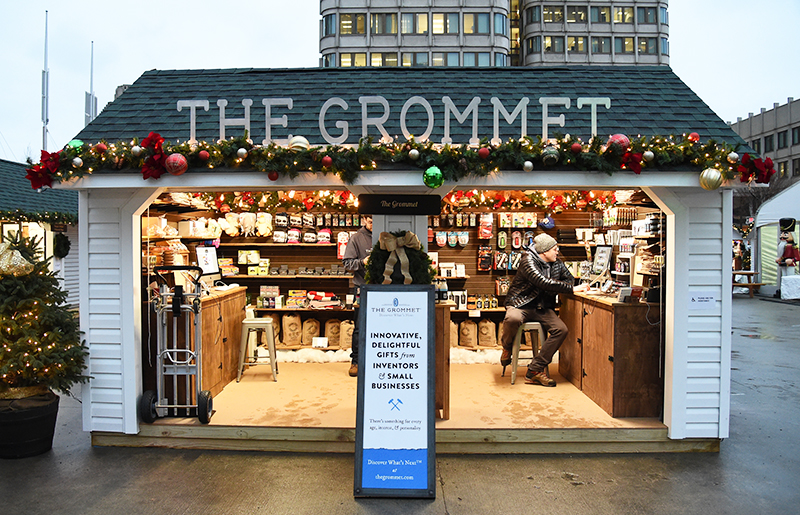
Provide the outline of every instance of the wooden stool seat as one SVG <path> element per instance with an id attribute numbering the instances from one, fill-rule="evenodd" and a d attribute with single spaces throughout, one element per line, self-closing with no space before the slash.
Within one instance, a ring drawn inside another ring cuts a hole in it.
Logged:
<path id="1" fill-rule="evenodd" d="M 273 327 L 273 319 L 270 317 L 266 318 L 245 318 L 242 322 L 242 329 L 240 345 L 239 361 L 237 377 L 237 382 L 239 382 L 245 365 L 264 365 L 268 363 L 259 360 L 256 354 L 253 358 L 255 360 L 246 363 L 246 350 L 249 336 L 252 331 L 259 333 L 263 331 L 265 332 L 269 357 L 269 363 L 272 372 L 273 380 L 277 381 L 278 368 L 277 363 L 277 356 L 275 347 Z"/>
<path id="2" fill-rule="evenodd" d="M 540 322 L 527 322 L 522 324 L 521 324 L 516 334 L 512 350 L 512 360 L 511 385 L 515 384 L 517 372 L 520 348 L 521 348 L 522 336 L 525 331 L 538 331 L 537 343 L 532 346 L 534 359 L 546 336 L 545 332 Z"/>

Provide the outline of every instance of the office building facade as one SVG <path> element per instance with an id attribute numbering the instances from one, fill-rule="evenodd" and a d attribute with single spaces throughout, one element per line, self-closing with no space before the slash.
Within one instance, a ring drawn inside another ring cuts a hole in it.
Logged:
<path id="1" fill-rule="evenodd" d="M 669 65 L 668 11 L 666 1 L 587 1 L 580 3 L 532 0 L 321 0 L 320 50 L 322 67 L 386 66 L 531 66 L 575 64 Z"/>

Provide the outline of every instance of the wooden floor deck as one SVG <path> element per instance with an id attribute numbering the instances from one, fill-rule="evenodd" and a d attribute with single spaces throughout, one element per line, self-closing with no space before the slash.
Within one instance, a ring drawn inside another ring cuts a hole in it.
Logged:
<path id="1" fill-rule="evenodd" d="M 527 385 L 522 381 L 510 385 L 510 372 L 501 378 L 499 365 L 489 364 L 452 365 L 451 372 L 451 416 L 449 420 L 436 420 L 436 453 L 482 454 L 599 453 L 718 452 L 719 439 L 670 440 L 666 426 L 657 419 L 613 419 L 566 380 L 553 373 L 559 387 L 549 388 Z M 293 452 L 324 452 L 353 453 L 355 448 L 356 380 L 347 376 L 348 363 L 281 363 L 277 383 L 273 381 L 268 367 L 253 367 L 246 371 L 240 383 L 230 383 L 214 400 L 215 412 L 209 425 L 203 425 L 195 418 L 162 418 L 151 424 L 141 424 L 137 435 L 101 432 L 92 432 L 92 445 Z"/>

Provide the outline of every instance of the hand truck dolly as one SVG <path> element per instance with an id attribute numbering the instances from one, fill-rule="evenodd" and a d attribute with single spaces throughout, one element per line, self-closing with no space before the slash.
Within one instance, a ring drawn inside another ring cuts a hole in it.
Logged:
<path id="1" fill-rule="evenodd" d="M 153 306 L 158 318 L 156 365 L 157 382 L 156 391 L 148 390 L 143 393 L 139 406 L 140 418 L 147 423 L 152 423 L 159 417 L 169 416 L 171 410 L 175 416 L 195 409 L 200 423 L 207 424 L 211 418 L 213 407 L 211 391 L 201 389 L 202 349 L 201 306 L 201 285 L 200 280 L 203 270 L 197 266 L 156 266 L 153 270 L 158 279 L 159 287 Z M 178 283 L 171 289 L 161 274 L 162 271 L 183 272 L 191 279 L 192 291 L 184 292 L 184 286 Z M 183 319 L 183 341 L 179 341 L 179 323 Z M 167 387 L 171 385 L 171 398 L 167 398 Z"/>

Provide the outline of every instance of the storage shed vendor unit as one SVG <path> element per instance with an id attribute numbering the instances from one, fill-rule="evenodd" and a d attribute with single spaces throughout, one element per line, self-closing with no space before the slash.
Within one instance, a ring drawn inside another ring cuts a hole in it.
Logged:
<path id="1" fill-rule="evenodd" d="M 670 440 L 701 439 L 718 442 L 729 435 L 731 314 L 730 226 L 733 195 L 717 174 L 701 188 L 700 173 L 710 167 L 730 179 L 736 167 L 726 156 L 743 141 L 667 67 L 560 67 L 529 69 L 249 69 L 146 72 L 103 112 L 62 153 L 62 165 L 52 179 L 80 192 L 81 322 L 90 350 L 90 381 L 83 389 L 84 430 L 135 435 L 140 429 L 136 406 L 142 393 L 140 215 L 162 192 L 311 190 L 348 190 L 354 193 L 445 194 L 453 190 L 576 190 L 641 188 L 666 215 L 663 421 Z M 181 175 L 166 174 L 162 163 L 172 152 L 186 156 L 188 170 Z M 434 165 L 441 171 L 443 183 L 422 177 Z M 691 301 L 700 292 L 705 300 L 700 306 Z"/>

